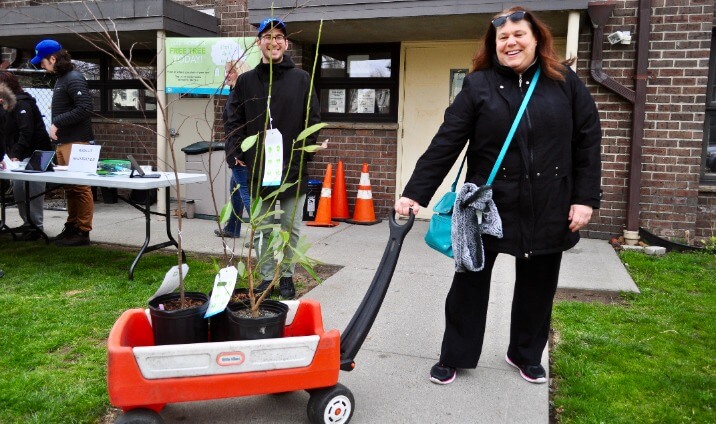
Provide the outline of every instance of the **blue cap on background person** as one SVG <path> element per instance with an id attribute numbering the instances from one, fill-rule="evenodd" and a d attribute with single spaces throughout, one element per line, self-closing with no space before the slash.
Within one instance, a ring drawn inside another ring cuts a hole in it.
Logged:
<path id="1" fill-rule="evenodd" d="M 42 60 L 48 56 L 61 50 L 62 50 L 62 47 L 57 41 L 49 39 L 40 41 L 35 48 L 35 56 L 29 61 L 35 66 L 39 65 Z"/>
<path id="2" fill-rule="evenodd" d="M 280 19 L 271 17 L 266 19 L 261 22 L 258 28 L 258 37 L 260 37 L 262 33 L 273 28 L 280 29 L 284 35 L 287 35 L 286 26 L 284 22 Z"/>

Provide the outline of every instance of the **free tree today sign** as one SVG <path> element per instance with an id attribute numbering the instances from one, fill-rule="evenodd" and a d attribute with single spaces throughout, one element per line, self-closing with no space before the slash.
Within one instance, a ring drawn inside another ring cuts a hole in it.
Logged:
<path id="1" fill-rule="evenodd" d="M 237 69 L 241 72 L 255 67 L 260 61 L 260 52 L 255 43 L 256 37 L 189 38 L 170 38 L 166 39 L 165 47 L 166 61 L 166 93 L 171 94 L 187 93 L 186 94 L 228 95 L 229 87 L 224 84 L 226 66 L 238 62 Z"/>

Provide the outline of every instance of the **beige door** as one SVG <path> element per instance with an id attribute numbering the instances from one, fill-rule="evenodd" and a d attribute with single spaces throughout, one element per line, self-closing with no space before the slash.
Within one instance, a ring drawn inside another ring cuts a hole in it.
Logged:
<path id="1" fill-rule="evenodd" d="M 467 43 L 454 43 L 408 44 L 404 45 L 403 64 L 403 80 L 404 94 L 401 120 L 402 124 L 398 145 L 398 196 L 402 191 L 413 172 L 416 162 L 426 149 L 442 122 L 444 112 L 449 104 L 451 80 L 451 70 L 468 69 L 478 44 L 477 40 Z M 455 178 L 460 163 L 454 166 L 434 196 L 428 208 L 421 208 L 418 218 L 430 218 L 433 205 L 450 187 Z"/>

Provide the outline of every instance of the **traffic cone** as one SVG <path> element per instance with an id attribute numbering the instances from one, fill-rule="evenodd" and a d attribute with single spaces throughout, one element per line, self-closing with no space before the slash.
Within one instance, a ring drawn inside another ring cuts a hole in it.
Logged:
<path id="1" fill-rule="evenodd" d="M 310 226 L 327 227 L 333 227 L 339 225 L 339 223 L 331 221 L 331 193 L 332 165 L 328 164 L 322 187 L 321 194 L 319 201 L 315 220 L 310 222 L 306 222 L 306 225 Z"/>
<path id="2" fill-rule="evenodd" d="M 362 169 L 361 175 L 358 188 L 357 198 L 354 211 L 353 219 L 346 220 L 349 224 L 370 225 L 376 224 L 382 221 L 381 219 L 376 219 L 375 215 L 369 176 L 368 171 L 368 164 L 364 162 Z"/>
<path id="3" fill-rule="evenodd" d="M 344 221 L 350 218 L 348 210 L 347 195 L 345 181 L 343 161 L 339 161 L 337 168 L 332 200 L 331 201 L 331 218 L 336 221 Z"/>

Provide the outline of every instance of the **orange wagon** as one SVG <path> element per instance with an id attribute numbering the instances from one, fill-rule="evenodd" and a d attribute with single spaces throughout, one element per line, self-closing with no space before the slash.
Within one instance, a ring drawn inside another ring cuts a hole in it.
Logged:
<path id="1" fill-rule="evenodd" d="M 313 300 L 286 301 L 290 309 L 283 338 L 273 339 L 155 346 L 150 320 L 146 309 L 134 309 L 125 311 L 114 324 L 108 340 L 108 389 L 110 402 L 124 411 L 115 423 L 162 423 L 159 413 L 168 403 L 174 403 L 307 390 L 310 394 L 307 410 L 309 420 L 313 423 L 349 423 L 355 407 L 354 397 L 348 388 L 338 383 L 339 370 L 350 371 L 355 367 L 354 358 L 366 337 L 377 315 L 393 274 L 404 238 L 412 226 L 414 218 L 412 214 L 406 224 L 398 225 L 391 213 L 390 220 L 390 238 L 373 281 L 356 313 L 341 336 L 337 330 L 324 331 L 320 304 Z"/>

